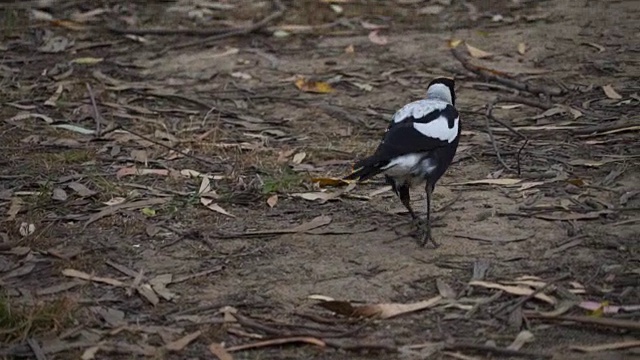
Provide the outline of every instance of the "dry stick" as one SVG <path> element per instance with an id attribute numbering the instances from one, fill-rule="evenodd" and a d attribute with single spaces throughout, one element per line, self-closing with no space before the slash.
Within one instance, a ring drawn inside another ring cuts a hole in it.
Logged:
<path id="1" fill-rule="evenodd" d="M 220 164 L 207 159 L 201 158 L 183 151 L 171 146 L 167 145 L 155 140 L 134 131 L 120 126 L 123 130 L 141 138 L 142 139 L 176 152 L 182 155 L 190 158 L 207 164 L 219 168 Z"/>
<path id="2" fill-rule="evenodd" d="M 451 48 L 452 55 L 462 64 L 464 68 L 491 81 L 492 80 L 499 83 L 521 91 L 525 91 L 536 95 L 540 94 L 551 95 L 555 96 L 565 94 L 562 89 L 555 87 L 538 86 L 507 77 L 507 74 L 503 75 L 494 70 L 488 69 L 472 64 L 460 50 L 461 46 Z"/>
<path id="3" fill-rule="evenodd" d="M 511 306 L 507 307 L 508 303 L 506 303 L 501 306 L 493 312 L 494 316 L 498 316 L 505 311 L 508 315 L 509 314 L 522 305 L 526 302 L 530 300 L 536 295 L 544 291 L 553 285 L 569 277 L 569 274 L 564 274 L 550 281 L 543 286 L 537 289 L 530 294 L 526 296 L 522 297 Z"/>
<path id="4" fill-rule="evenodd" d="M 100 138 L 101 134 L 101 116 L 97 106 L 94 94 L 91 86 L 87 81 L 86 85 L 90 98 L 93 110 L 93 115 L 96 125 L 95 132 L 95 136 Z"/>
<path id="5" fill-rule="evenodd" d="M 459 351 L 468 350 L 479 352 L 485 352 L 503 356 L 520 357 L 538 359 L 543 359 L 552 358 L 551 355 L 525 351 L 508 349 L 509 348 L 500 348 L 492 346 L 484 345 L 473 344 L 459 343 L 454 343 L 445 345 L 445 350 L 455 351 Z"/>
<path id="6" fill-rule="evenodd" d="M 263 324 L 255 320 L 238 314 L 232 315 L 237 319 L 238 323 L 246 327 L 256 329 L 264 332 L 270 335 L 286 337 L 309 337 L 322 338 L 323 342 L 327 338 L 343 338 L 354 334 L 358 332 L 366 326 L 366 324 L 353 329 L 333 334 L 322 333 L 315 331 L 302 331 L 293 333 L 285 330 L 281 330 L 271 326 Z M 272 324 L 278 326 L 283 324 Z"/>
<path id="7" fill-rule="evenodd" d="M 487 105 L 487 110 L 485 114 L 487 121 L 487 130 L 495 152 L 498 159 L 505 168 L 510 169 L 503 161 L 497 147 L 497 144 L 494 138 L 488 122 L 488 120 L 492 120 L 501 125 L 520 138 L 525 140 L 520 148 L 516 154 L 516 170 L 519 177 L 521 174 L 521 159 L 520 157 L 523 150 L 530 140 L 524 135 L 515 129 L 510 125 L 496 118 L 493 114 L 493 109 L 495 105 L 503 99 L 497 98 Z"/>
<path id="8" fill-rule="evenodd" d="M 207 38 L 185 43 L 168 48 L 163 51 L 164 53 L 170 50 L 178 50 L 197 45 L 206 46 L 211 43 L 219 40 L 231 37 L 245 35 L 255 32 L 263 28 L 267 25 L 283 16 L 287 8 L 280 0 L 274 0 L 273 2 L 276 10 L 261 20 L 247 27 L 235 29 L 208 37 Z"/>
<path id="9" fill-rule="evenodd" d="M 536 312 L 525 312 L 524 315 L 531 319 L 536 319 L 558 321 L 568 321 L 587 324 L 606 326 L 620 329 L 640 331 L 640 322 L 622 319 L 604 318 L 600 318 L 585 316 L 575 316 L 571 315 L 559 316 L 547 316 L 535 313 Z"/>
<path id="10" fill-rule="evenodd" d="M 37 360 L 45 360 L 47 359 L 43 350 L 36 340 L 30 337 L 27 341 L 28 344 L 31 349 Z"/>
<path id="11" fill-rule="evenodd" d="M 244 28 L 238 28 L 234 29 L 224 28 L 196 29 L 186 29 L 164 28 L 153 28 L 145 29 L 135 28 L 123 29 L 110 25 L 106 27 L 106 29 L 116 34 L 146 35 L 176 35 L 199 36 L 209 36 L 221 34 L 232 31 L 238 31 Z"/>

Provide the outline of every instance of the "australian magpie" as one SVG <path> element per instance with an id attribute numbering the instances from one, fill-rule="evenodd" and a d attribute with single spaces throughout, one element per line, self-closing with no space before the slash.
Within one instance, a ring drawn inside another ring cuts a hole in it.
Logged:
<path id="1" fill-rule="evenodd" d="M 425 99 L 412 102 L 406 105 L 394 114 L 381 142 L 373 155 L 355 163 L 353 172 L 344 179 L 363 181 L 381 173 L 385 175 L 386 181 L 392 188 L 408 211 L 421 234 L 419 242 L 423 247 L 430 240 L 436 248 L 439 244 L 431 237 L 430 210 L 432 193 L 436 183 L 446 171 L 455 156 L 461 132 L 459 114 L 455 107 L 454 79 L 440 77 L 432 80 L 428 86 Z M 426 221 L 421 220 L 415 213 L 410 204 L 410 187 L 424 184 L 427 197 L 427 208 Z"/>

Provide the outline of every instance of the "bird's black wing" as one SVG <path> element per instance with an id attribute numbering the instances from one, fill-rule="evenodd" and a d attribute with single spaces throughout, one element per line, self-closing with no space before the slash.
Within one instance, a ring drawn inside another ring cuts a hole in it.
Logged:
<path id="1" fill-rule="evenodd" d="M 430 112 L 423 117 L 417 119 L 412 117 L 408 117 L 399 122 L 392 122 L 385 133 L 382 141 L 374 154 L 382 158 L 391 159 L 400 156 L 412 153 L 428 152 L 441 147 L 447 146 L 449 142 L 422 133 L 414 127 L 414 123 L 428 123 L 443 117 L 447 120 L 449 129 L 454 128 L 454 121 L 460 116 L 454 106 L 448 105 L 444 109 Z"/>

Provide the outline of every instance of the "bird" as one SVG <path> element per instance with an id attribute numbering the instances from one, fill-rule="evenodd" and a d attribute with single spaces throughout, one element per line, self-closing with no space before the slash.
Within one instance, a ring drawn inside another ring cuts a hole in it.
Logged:
<path id="1" fill-rule="evenodd" d="M 420 234 L 418 242 L 423 248 L 430 241 L 436 248 L 440 246 L 433 238 L 431 232 L 431 202 L 436 183 L 443 176 L 453 160 L 458 146 L 461 132 L 460 117 L 455 105 L 456 98 L 454 89 L 455 83 L 454 79 L 445 77 L 436 77 L 428 84 L 425 98 L 406 104 L 394 114 L 375 152 L 370 156 L 354 163 L 352 173 L 342 179 L 347 180 L 363 181 L 383 173 L 387 182 L 408 211 Z M 409 189 L 424 184 L 427 202 L 426 220 L 420 219 L 411 207 Z"/>

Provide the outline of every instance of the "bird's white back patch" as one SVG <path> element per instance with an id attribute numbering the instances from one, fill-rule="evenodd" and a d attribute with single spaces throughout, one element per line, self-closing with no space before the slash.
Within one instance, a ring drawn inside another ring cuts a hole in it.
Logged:
<path id="1" fill-rule="evenodd" d="M 445 102 L 440 100 L 430 99 L 423 99 L 408 104 L 404 106 L 394 114 L 393 119 L 394 123 L 398 123 L 409 117 L 414 117 L 412 118 L 418 119 L 423 117 L 429 113 L 435 111 L 441 111 L 445 109 L 449 104 Z"/>
<path id="2" fill-rule="evenodd" d="M 427 137 L 436 138 L 440 140 L 446 141 L 449 143 L 453 142 L 458 135 L 459 117 L 455 118 L 453 127 L 449 129 L 449 124 L 448 119 L 444 116 L 440 116 L 434 120 L 427 123 L 414 123 L 413 125 L 415 129 Z"/>

